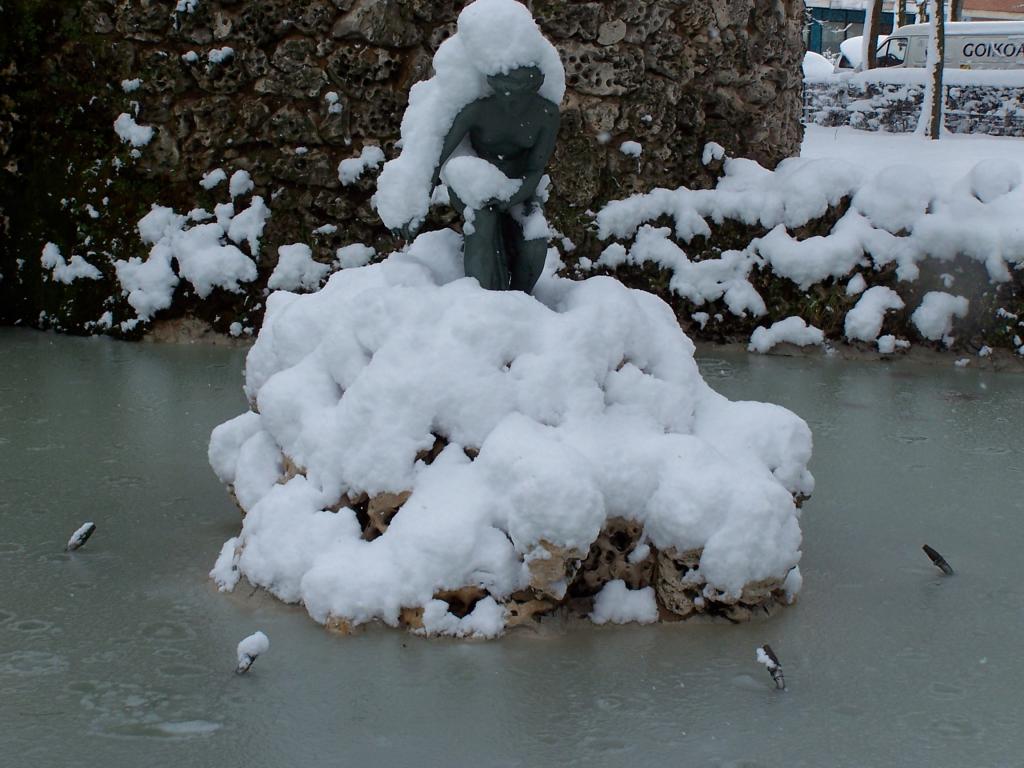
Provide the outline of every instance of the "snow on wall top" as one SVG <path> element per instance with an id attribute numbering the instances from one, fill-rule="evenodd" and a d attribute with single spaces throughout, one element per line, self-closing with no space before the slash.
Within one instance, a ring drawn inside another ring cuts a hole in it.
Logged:
<path id="1" fill-rule="evenodd" d="M 1024 235 L 1017 214 L 1024 199 L 1021 168 L 1011 160 L 981 160 L 965 175 L 944 173 L 926 162 L 919 143 L 908 143 L 902 156 L 879 171 L 845 159 L 804 157 L 786 159 L 772 172 L 751 160 L 726 158 L 723 175 L 714 189 L 661 188 L 609 202 L 595 217 L 600 239 L 633 240 L 629 247 L 616 241 L 606 247 L 596 265 L 613 268 L 624 263 L 653 263 L 672 271 L 669 289 L 698 305 L 723 299 L 732 314 L 765 315 L 765 303 L 748 279 L 754 266 L 767 263 L 775 273 L 794 282 L 802 291 L 827 278 L 843 279 L 859 267 L 871 266 L 878 270 L 895 263 L 898 281 L 914 281 L 920 274 L 919 264 L 929 258 L 950 260 L 959 255 L 983 264 L 992 283 L 1008 282 L 1024 262 Z M 754 239 L 744 250 L 725 250 L 720 257 L 691 261 L 684 247 L 698 237 L 711 237 L 711 225 L 733 220 L 770 229 L 765 236 Z M 837 206 L 845 197 L 852 204 L 827 235 L 797 239 L 792 232 Z M 655 227 L 649 223 L 665 215 L 674 219 L 675 227 Z"/>
<path id="2" fill-rule="evenodd" d="M 269 296 L 266 320 L 246 362 L 246 391 L 255 409 L 217 427 L 210 442 L 210 463 L 247 512 L 241 535 L 226 544 L 212 576 L 229 589 L 241 575 L 288 601 L 301 601 L 317 621 L 340 616 L 355 624 L 376 619 L 395 624 L 403 607 L 426 608 L 434 627 L 470 632 L 454 618 L 436 617 L 435 592 L 478 584 L 498 603 L 529 583 L 528 560 L 543 555 L 539 542 L 586 552 L 610 516 L 639 520 L 652 547 L 703 550 L 699 571 L 711 588 L 736 594 L 752 580 L 783 577 L 799 560 L 800 532 L 792 494 L 812 491 L 810 431 L 802 419 L 775 405 L 725 400 L 702 381 L 688 341 L 669 307 L 656 297 L 602 277 L 579 282 L 544 276 L 534 298 L 520 292 L 487 292 L 462 275 L 458 235 L 448 230 L 420 236 L 409 249 L 377 264 L 340 271 L 316 294 L 275 293 Z M 329 511 L 345 493 L 412 492 L 383 535 L 365 542 L 354 510 Z M 438 433 L 449 443 L 431 464 L 416 455 L 431 448 Z M 501 631 L 500 609 L 490 601 L 486 626 Z M 301 473 L 284 475 L 285 459 Z M 463 447 L 479 450 L 472 461 Z"/>
<path id="3" fill-rule="evenodd" d="M 485 78 L 523 66 L 537 66 L 545 76 L 538 95 L 559 105 L 565 93 L 565 72 L 556 49 L 541 33 L 528 9 L 516 0 L 476 0 L 463 9 L 458 19 L 457 32 L 440 46 L 433 58 L 434 76 L 412 86 L 401 128 L 401 155 L 385 164 L 379 178 L 373 204 L 387 228 L 397 229 L 411 222 L 418 226 L 426 216 L 430 199 L 432 176 L 448 130 L 458 113 L 470 103 L 493 93 Z"/>

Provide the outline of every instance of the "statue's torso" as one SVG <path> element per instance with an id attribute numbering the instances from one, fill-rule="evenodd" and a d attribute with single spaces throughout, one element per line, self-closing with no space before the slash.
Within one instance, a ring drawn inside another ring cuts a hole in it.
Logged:
<path id="1" fill-rule="evenodd" d="M 482 100 L 475 105 L 475 118 L 469 134 L 474 151 L 482 158 L 490 162 L 511 178 L 525 174 L 531 150 L 536 146 L 542 132 L 557 121 L 556 107 L 542 97 L 533 96 L 515 109 L 510 109 L 498 99 L 492 97 Z"/>

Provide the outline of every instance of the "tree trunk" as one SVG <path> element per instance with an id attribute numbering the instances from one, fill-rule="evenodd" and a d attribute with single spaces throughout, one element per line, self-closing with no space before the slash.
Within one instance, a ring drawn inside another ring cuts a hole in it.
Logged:
<path id="1" fill-rule="evenodd" d="M 882 6 L 883 0 L 869 0 L 866 10 L 866 15 L 863 34 L 863 44 L 862 67 L 865 71 L 876 67 L 876 57 L 882 12 Z"/>
<path id="2" fill-rule="evenodd" d="M 904 26 L 906 23 L 907 0 L 896 0 L 895 7 L 894 29 Z"/>
<path id="3" fill-rule="evenodd" d="M 943 125 L 944 98 L 943 85 L 944 48 L 945 0 L 929 0 L 928 14 L 932 25 L 928 48 L 927 69 L 927 79 L 918 128 L 918 132 L 934 140 L 939 139 Z"/>
<path id="4" fill-rule="evenodd" d="M 963 17 L 963 12 L 964 0 L 952 0 L 951 4 L 950 21 L 962 21 Z"/>

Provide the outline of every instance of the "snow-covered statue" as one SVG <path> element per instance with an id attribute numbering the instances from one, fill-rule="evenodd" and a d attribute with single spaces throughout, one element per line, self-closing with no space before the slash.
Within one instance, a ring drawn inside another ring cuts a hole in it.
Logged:
<path id="1" fill-rule="evenodd" d="M 544 265 L 550 231 L 539 205 L 546 199 L 547 182 L 544 169 L 554 149 L 559 123 L 558 106 L 566 90 L 564 70 L 555 48 L 544 38 L 526 7 L 515 0 L 474 0 L 459 15 L 457 33 L 443 44 L 433 58 L 434 77 L 413 86 L 402 124 L 401 155 L 384 166 L 373 202 L 385 226 L 410 236 L 421 226 L 432 200 L 442 201 L 444 192 L 436 188 L 443 181 L 450 204 L 464 215 L 464 270 L 486 289 L 532 291 Z"/>

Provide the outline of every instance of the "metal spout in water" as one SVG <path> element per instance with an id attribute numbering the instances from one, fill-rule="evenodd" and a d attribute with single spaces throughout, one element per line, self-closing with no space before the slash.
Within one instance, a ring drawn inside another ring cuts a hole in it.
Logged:
<path id="1" fill-rule="evenodd" d="M 954 575 L 954 571 L 942 555 L 930 546 L 926 544 L 922 548 L 925 553 L 930 559 L 935 566 L 942 570 L 943 573 L 948 576 Z"/>
<path id="2" fill-rule="evenodd" d="M 86 522 L 72 534 L 65 547 L 65 551 L 73 551 L 78 549 L 83 546 L 90 537 L 95 531 L 97 526 L 92 522 Z"/>
<path id="3" fill-rule="evenodd" d="M 785 680 L 779 659 L 769 645 L 765 644 L 757 649 L 757 661 L 765 666 L 769 672 L 778 690 L 786 690 Z"/>

